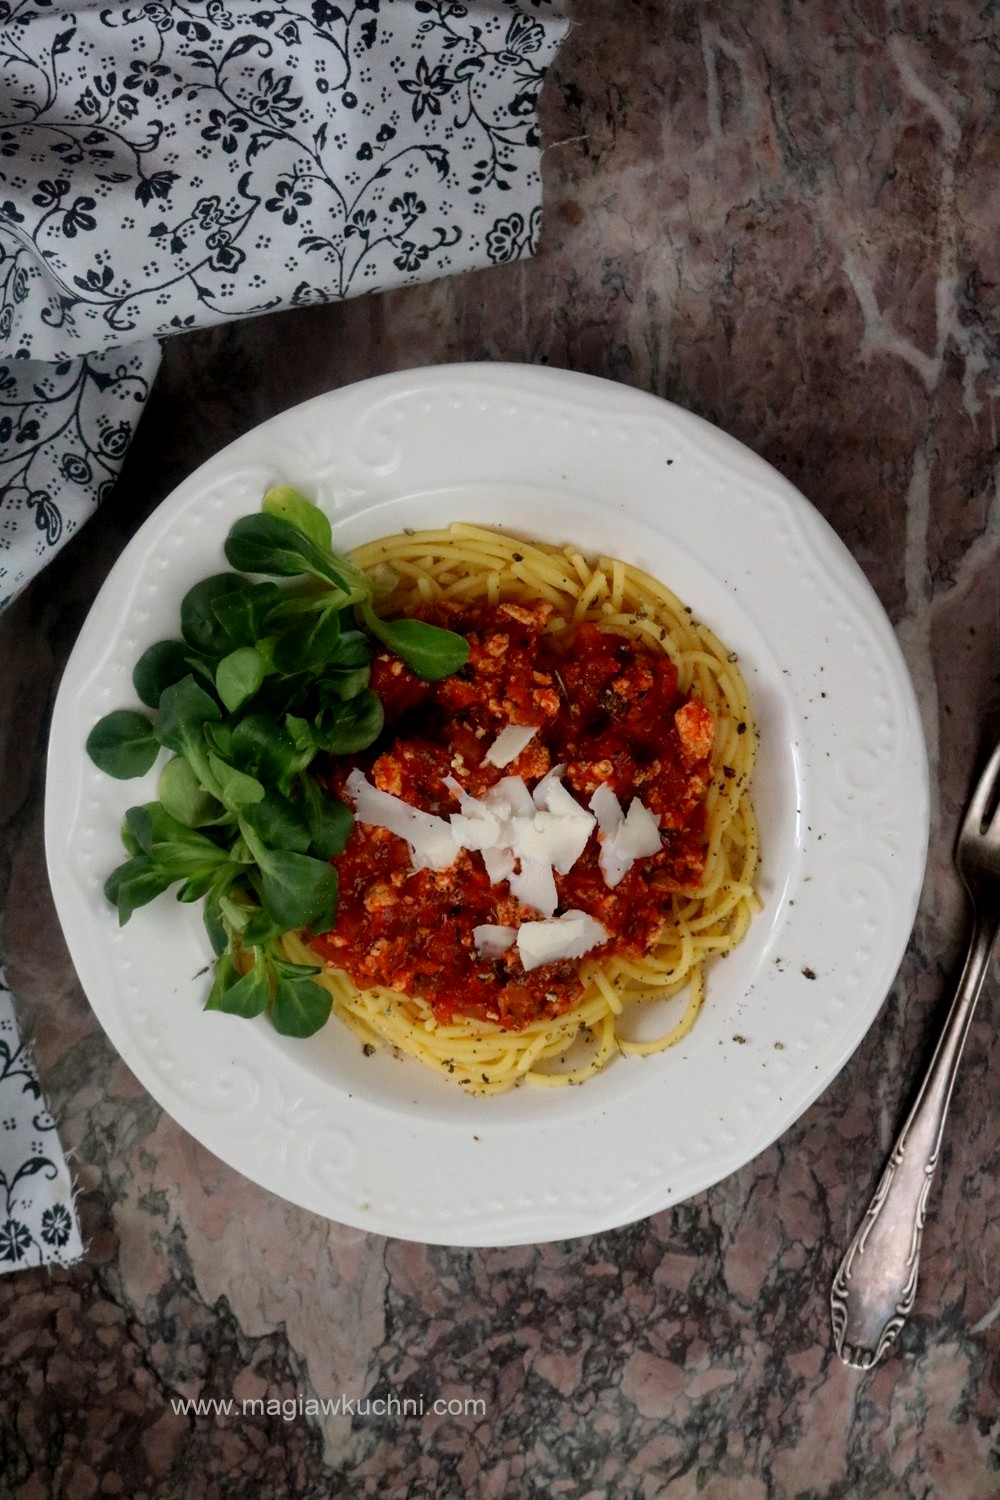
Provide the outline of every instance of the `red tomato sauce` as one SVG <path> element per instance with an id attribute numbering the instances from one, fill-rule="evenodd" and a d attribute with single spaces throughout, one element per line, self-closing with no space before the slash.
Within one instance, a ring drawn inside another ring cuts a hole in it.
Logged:
<path id="1" fill-rule="evenodd" d="M 703 808 L 714 724 L 706 709 L 678 694 L 675 668 L 668 657 L 585 623 L 561 634 L 544 634 L 549 606 L 438 606 L 419 611 L 424 619 L 462 632 L 470 643 L 469 661 L 461 671 L 440 683 L 424 683 L 388 652 L 374 658 L 371 685 L 383 700 L 387 725 L 378 743 L 362 755 L 330 763 L 326 779 L 331 790 L 342 795 L 348 772 L 357 764 L 383 790 L 442 817 L 458 811 L 458 802 L 443 780 L 453 776 L 472 796 L 480 796 L 506 775 L 521 776 L 530 788 L 555 764 L 565 764 L 564 784 L 585 807 L 597 785 L 609 783 L 625 810 L 635 795 L 660 818 L 662 851 L 638 860 L 614 889 L 608 888 L 598 864 L 599 845 L 596 828 L 571 871 L 555 876 L 560 911 L 579 908 L 601 922 L 611 936 L 590 958 L 619 953 L 641 957 L 656 944 L 673 891 L 700 879 L 703 868 Z M 518 1030 L 534 1020 L 564 1013 L 582 996 L 578 960 L 559 961 L 524 972 L 515 947 L 499 959 L 485 961 L 474 951 L 473 930 L 479 924 L 517 925 L 538 916 L 511 896 L 506 882 L 491 886 L 480 853 L 462 850 L 450 869 L 413 871 L 407 842 L 383 829 L 355 823 L 344 853 L 336 859 L 340 894 L 334 930 L 313 940 L 313 947 L 363 989 L 379 985 L 426 1000 L 442 1024 L 464 1015 Z M 501 770 L 483 760 L 500 731 L 509 724 L 537 725 L 539 731 L 516 759 Z"/>

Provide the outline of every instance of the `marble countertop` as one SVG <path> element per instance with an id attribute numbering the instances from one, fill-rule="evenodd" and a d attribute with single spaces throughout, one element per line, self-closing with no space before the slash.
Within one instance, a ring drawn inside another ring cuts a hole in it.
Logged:
<path id="1" fill-rule="evenodd" d="M 546 215 L 538 259 L 333 307 L 303 309 L 173 341 L 114 497 L 0 621 L 0 877 L 3 959 L 76 1175 L 87 1256 L 74 1269 L 0 1277 L 0 1496 L 161 1496 L 602 1497 L 994 1497 L 1000 1488 L 1000 1152 L 992 1088 L 1000 1079 L 995 970 L 973 1025 L 930 1209 L 916 1308 L 890 1358 L 868 1375 L 846 1369 L 831 1349 L 827 1291 L 836 1265 L 872 1190 L 939 1022 L 963 943 L 965 911 L 950 852 L 976 760 L 1000 727 L 1000 508 L 997 501 L 1000 241 L 1000 57 L 991 7 L 750 3 L 576 0 L 574 25 L 544 92 Z M 42 814 L 46 726 L 59 674 L 88 607 L 126 538 L 181 478 L 235 435 L 307 396 L 383 371 L 468 358 L 540 362 L 603 375 L 666 396 L 712 420 L 770 461 L 815 503 L 857 558 L 896 626 L 920 699 L 933 785 L 930 861 L 914 937 L 881 1014 L 841 1075 L 788 1134 L 741 1171 L 688 1203 L 627 1228 L 572 1242 L 505 1250 L 452 1250 L 388 1241 L 315 1218 L 265 1193 L 221 1164 L 161 1112 L 107 1043 L 80 989 L 58 932 L 43 861 Z M 171 1403 L 186 1398 L 273 1401 L 271 1416 L 185 1415 Z M 423 1399 L 425 1411 L 308 1414 L 309 1400 Z M 431 1411 L 433 1400 L 474 1403 L 457 1415 Z"/>

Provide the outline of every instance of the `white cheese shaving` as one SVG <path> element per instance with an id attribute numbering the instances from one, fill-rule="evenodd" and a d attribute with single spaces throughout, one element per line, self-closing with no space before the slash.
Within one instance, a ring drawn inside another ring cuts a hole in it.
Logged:
<path id="1" fill-rule="evenodd" d="M 518 930 L 517 937 L 518 954 L 523 968 L 528 972 L 544 964 L 565 960 L 580 958 L 592 949 L 608 940 L 609 934 L 601 924 L 582 911 L 572 910 L 557 918 L 523 923 Z"/>
<path id="2" fill-rule="evenodd" d="M 498 768 L 504 768 L 518 757 L 538 731 L 537 726 L 507 725 L 499 734 L 484 756 L 486 762 Z"/>
<path id="3" fill-rule="evenodd" d="M 633 860 L 658 853 L 662 848 L 658 818 L 637 798 L 633 798 L 621 828 L 616 836 L 619 845 Z"/>
<path id="4" fill-rule="evenodd" d="M 511 948 L 517 938 L 517 928 L 504 925 L 481 924 L 473 928 L 473 939 L 476 952 L 482 958 L 489 960 L 499 958 Z"/>
<path id="5" fill-rule="evenodd" d="M 409 846 L 415 868 L 446 869 L 455 862 L 457 846 L 449 821 L 414 807 L 400 798 L 382 791 L 371 784 L 357 767 L 347 778 L 346 789 L 354 802 L 355 817 L 363 824 L 382 827 L 404 839 Z"/>
<path id="6" fill-rule="evenodd" d="M 507 876 L 510 891 L 522 904 L 535 910 L 545 917 L 552 916 L 558 904 L 558 896 L 551 863 L 543 859 L 521 858 L 519 868 Z"/>
<path id="7" fill-rule="evenodd" d="M 451 815 L 450 822 L 456 842 L 462 848 L 484 852 L 503 847 L 502 830 L 510 814 L 509 806 L 502 798 L 491 803 L 470 796 L 454 777 L 444 777 L 444 785 L 458 798 L 461 809 L 460 813 Z"/>
<path id="8" fill-rule="evenodd" d="M 501 847 L 482 849 L 484 865 L 490 882 L 495 885 L 509 879 L 516 869 L 516 860 L 513 852 L 509 849 Z"/>
<path id="9" fill-rule="evenodd" d="M 599 856 L 599 865 L 607 885 L 611 888 L 616 887 L 639 858 L 659 852 L 661 847 L 658 818 L 637 798 L 633 798 L 627 814 L 623 814 L 617 798 L 609 786 L 602 784 L 591 797 L 589 805 L 597 818 L 601 841 Z"/>
<path id="10" fill-rule="evenodd" d="M 546 917 L 555 913 L 558 899 L 552 872 L 567 873 L 580 857 L 595 826 L 594 817 L 576 801 L 563 785 L 561 779 L 565 766 L 555 766 L 538 784 L 531 795 L 519 778 L 505 778 L 505 799 L 512 805 L 512 813 L 503 831 L 503 837 L 520 864 L 519 875 L 509 882 L 512 893 Z"/>
<path id="11" fill-rule="evenodd" d="M 451 828 L 459 847 L 481 851 L 491 884 L 507 880 L 516 899 L 546 917 L 554 913 L 559 902 L 552 870 L 567 874 L 581 854 L 595 825 L 595 818 L 576 802 L 559 779 L 565 767 L 557 766 L 541 780 L 532 795 L 521 777 L 505 776 L 480 799 L 470 796 L 452 776 L 445 779 L 445 786 L 458 798 L 461 811 L 451 816 Z"/>
<path id="12" fill-rule="evenodd" d="M 560 792 L 567 798 L 573 800 L 563 785 L 561 779 L 565 772 L 567 766 L 563 763 L 559 763 L 551 768 L 541 779 L 537 784 L 531 796 L 534 806 L 539 809 L 549 809 L 553 797 L 557 797 Z"/>
<path id="13" fill-rule="evenodd" d="M 532 819 L 513 818 L 508 825 L 511 846 L 518 857 L 543 860 L 549 863 L 561 874 L 568 873 L 582 853 L 594 826 L 594 818 L 578 809 L 580 815 L 560 816 L 548 811 L 537 811 Z"/>
<path id="14" fill-rule="evenodd" d="M 590 797 L 589 805 L 596 817 L 600 833 L 606 836 L 612 834 L 625 818 L 617 797 L 609 785 L 602 782 Z"/>
<path id="15" fill-rule="evenodd" d="M 496 847 L 499 839 L 501 826 L 499 820 L 492 814 L 484 810 L 484 815 L 451 814 L 450 823 L 453 836 L 457 845 L 462 848 L 484 852 L 488 849 Z"/>
<path id="16" fill-rule="evenodd" d="M 500 817 L 506 819 L 516 815 L 531 816 L 536 808 L 531 794 L 522 778 L 513 776 L 509 776 L 502 779 L 484 795 L 483 801 L 488 808 L 497 812 Z"/>

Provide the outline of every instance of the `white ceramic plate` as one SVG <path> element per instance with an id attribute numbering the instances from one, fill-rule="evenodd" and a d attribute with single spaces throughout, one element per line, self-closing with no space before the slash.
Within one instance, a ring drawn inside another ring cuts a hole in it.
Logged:
<path id="1" fill-rule="evenodd" d="M 929 815 L 926 758 L 913 691 L 890 624 L 856 564 L 818 513 L 762 460 L 700 419 L 646 394 L 585 376 L 521 366 L 469 365 L 392 374 L 320 397 L 271 419 L 203 465 L 160 506 L 118 560 L 83 628 L 58 694 L 49 753 L 46 834 L 50 878 L 71 954 L 93 1008 L 120 1054 L 163 1107 L 204 1145 L 256 1182 L 318 1213 L 377 1232 L 436 1244 L 499 1245 L 565 1238 L 631 1222 L 704 1189 L 750 1160 L 796 1120 L 841 1068 L 877 1014 L 907 943 L 922 881 Z M 120 930 L 101 883 L 121 857 L 118 831 L 125 808 L 155 796 L 155 771 L 142 782 L 117 783 L 94 769 L 83 749 L 90 726 L 111 708 L 136 706 L 130 670 L 148 643 L 175 634 L 179 601 L 191 583 L 222 568 L 225 532 L 277 480 L 300 486 L 330 511 L 338 548 L 410 527 L 469 519 L 624 557 L 661 577 L 739 653 L 763 732 L 755 794 L 763 841 L 762 908 L 742 946 L 711 972 L 706 1008 L 684 1043 L 652 1059 L 621 1059 L 584 1087 L 476 1099 L 388 1053 L 365 1058 L 356 1039 L 334 1022 L 307 1043 L 283 1040 L 269 1026 L 202 1010 L 210 952 L 198 911 L 163 896 Z"/>

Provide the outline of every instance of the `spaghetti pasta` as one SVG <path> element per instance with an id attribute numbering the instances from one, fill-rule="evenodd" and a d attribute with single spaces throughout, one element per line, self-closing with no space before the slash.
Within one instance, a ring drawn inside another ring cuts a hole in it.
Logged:
<path id="1" fill-rule="evenodd" d="M 444 1021 L 427 1000 L 379 985 L 360 989 L 342 969 L 327 961 L 318 979 L 331 993 L 334 1013 L 369 1047 L 381 1044 L 414 1058 L 477 1094 L 499 1093 L 525 1081 L 545 1088 L 585 1082 L 619 1055 L 644 1056 L 667 1049 L 689 1032 L 705 999 L 705 966 L 740 942 L 758 905 L 754 890 L 759 840 L 749 791 L 757 739 L 748 693 L 735 656 L 665 586 L 622 560 L 602 557 L 591 563 L 576 549 L 532 542 L 479 526 L 459 522 L 445 529 L 409 532 L 367 544 L 353 551 L 351 560 L 374 580 L 378 613 L 390 618 L 441 603 L 535 606 L 542 599 L 551 607 L 545 633 L 571 643 L 575 627 L 584 621 L 605 633 L 630 639 L 648 653 L 667 655 L 676 667 L 678 691 L 710 711 L 715 727 L 708 784 L 704 794 L 704 862 L 700 878 L 675 889 L 656 941 L 646 954 L 600 953 L 579 962 L 580 1000 L 563 1014 L 535 1018 L 517 1030 L 462 1014 Z M 680 1011 L 655 1039 L 631 1037 L 626 1021 L 634 1007 L 676 998 Z M 307 933 L 286 933 L 283 944 L 287 958 L 300 964 L 317 961 Z"/>

